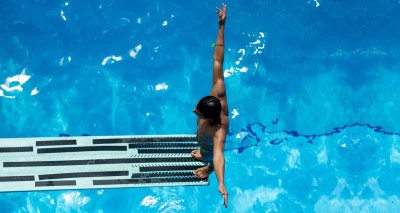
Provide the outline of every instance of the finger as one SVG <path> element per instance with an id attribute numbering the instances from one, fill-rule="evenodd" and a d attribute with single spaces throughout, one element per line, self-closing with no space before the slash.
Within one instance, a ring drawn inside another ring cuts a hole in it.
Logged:
<path id="1" fill-rule="evenodd" d="M 228 205 L 228 198 L 225 194 L 224 197 L 224 205 L 226 209 Z"/>
<path id="2" fill-rule="evenodd" d="M 217 7 L 216 8 L 217 12 L 219 12 L 223 10 Z"/>
<path id="3" fill-rule="evenodd" d="M 222 4 L 223 11 L 226 11 L 226 5 L 227 4 L 223 3 Z"/>

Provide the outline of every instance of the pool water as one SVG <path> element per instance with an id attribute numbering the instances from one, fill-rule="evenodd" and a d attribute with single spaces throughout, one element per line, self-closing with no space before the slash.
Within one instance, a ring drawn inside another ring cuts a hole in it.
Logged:
<path id="1" fill-rule="evenodd" d="M 397 0 L 374 1 L 343 1 L 313 0 L 292 2 L 255 0 L 251 1 L 229 1 L 225 38 L 226 50 L 224 68 L 230 112 L 231 125 L 225 148 L 226 168 L 225 182 L 229 193 L 229 208 L 223 208 L 215 176 L 211 176 L 209 186 L 136 188 L 0 193 L 0 212 L 395 212 L 400 206 L 400 146 L 399 142 L 400 98 L 398 86 L 400 79 L 400 38 L 400 4 Z M 7 138 L 70 135 L 94 135 L 192 134 L 196 131 L 195 116 L 191 111 L 198 99 L 208 94 L 211 88 L 212 54 L 218 26 L 214 7 L 221 5 L 222 1 L 147 1 L 94 1 L 2 0 L 0 6 L 0 137 Z"/>

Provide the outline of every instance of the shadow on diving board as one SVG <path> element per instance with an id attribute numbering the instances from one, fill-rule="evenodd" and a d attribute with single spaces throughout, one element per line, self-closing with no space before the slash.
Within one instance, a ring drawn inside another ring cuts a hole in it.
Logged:
<path id="1" fill-rule="evenodd" d="M 81 189 L 108 188 L 135 187 L 203 185 L 208 185 L 208 179 L 203 180 L 196 178 L 193 174 L 194 170 L 205 165 L 204 163 L 194 160 L 190 155 L 191 150 L 199 148 L 195 135 L 147 135 L 143 136 L 95 136 L 38 138 L 12 138 L 0 139 L 0 192 L 48 190 Z"/>

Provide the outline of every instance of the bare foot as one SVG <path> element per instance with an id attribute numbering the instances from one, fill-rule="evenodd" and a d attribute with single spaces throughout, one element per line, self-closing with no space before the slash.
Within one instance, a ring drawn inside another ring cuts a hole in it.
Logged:
<path id="1" fill-rule="evenodd" d="M 201 179 L 203 179 L 208 178 L 208 177 L 213 171 L 212 167 L 208 165 L 197 169 L 193 172 L 195 176 Z"/>
<path id="2" fill-rule="evenodd" d="M 191 156 L 195 159 L 200 161 L 204 161 L 204 159 L 202 158 L 200 150 L 194 150 L 191 152 Z"/>

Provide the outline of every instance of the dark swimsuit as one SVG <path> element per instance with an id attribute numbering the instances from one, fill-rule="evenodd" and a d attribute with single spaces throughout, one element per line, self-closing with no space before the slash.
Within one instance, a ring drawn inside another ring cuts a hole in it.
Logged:
<path id="1" fill-rule="evenodd" d="M 205 148 L 203 144 L 204 143 L 201 143 L 199 138 L 197 134 L 196 135 L 197 141 L 200 147 L 200 152 L 203 159 L 207 162 L 212 162 L 213 158 L 213 149 L 210 150 Z M 209 144 L 211 145 L 213 144 Z M 214 146 L 210 146 L 212 147 Z"/>

